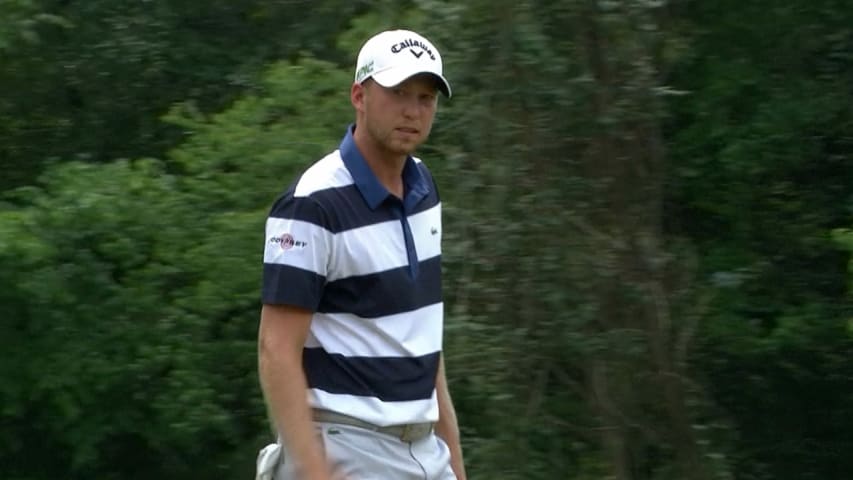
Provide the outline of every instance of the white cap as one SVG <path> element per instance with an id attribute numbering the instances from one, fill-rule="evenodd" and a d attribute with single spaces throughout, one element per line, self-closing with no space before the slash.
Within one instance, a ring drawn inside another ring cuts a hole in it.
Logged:
<path id="1" fill-rule="evenodd" d="M 442 74 L 442 59 L 437 49 L 424 37 L 414 32 L 406 30 L 391 30 L 379 33 L 368 40 L 361 49 L 358 56 L 355 77 L 355 82 L 359 84 L 372 77 L 376 82 L 385 87 L 393 87 L 414 75 L 421 73 L 431 73 L 440 80 L 439 88 L 448 98 L 452 95 L 449 83 Z"/>

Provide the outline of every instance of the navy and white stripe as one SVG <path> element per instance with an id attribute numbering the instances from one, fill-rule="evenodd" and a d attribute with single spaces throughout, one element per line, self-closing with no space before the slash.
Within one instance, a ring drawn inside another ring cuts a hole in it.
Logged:
<path id="1" fill-rule="evenodd" d="M 442 343 L 443 311 L 441 288 L 441 206 L 433 181 L 423 162 L 409 157 L 403 175 L 407 193 L 403 201 L 389 195 L 370 171 L 353 142 L 350 129 L 339 148 L 310 167 L 274 205 L 267 221 L 264 261 L 263 303 L 299 305 L 315 312 L 302 356 L 312 406 L 348 414 L 378 425 L 436 421 L 438 417 L 435 383 Z"/>

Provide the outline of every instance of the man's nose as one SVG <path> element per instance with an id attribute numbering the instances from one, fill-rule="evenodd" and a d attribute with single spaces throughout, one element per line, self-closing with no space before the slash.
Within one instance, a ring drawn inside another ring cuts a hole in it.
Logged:
<path id="1" fill-rule="evenodd" d="M 416 95 L 407 95 L 402 98 L 403 106 L 403 112 L 405 116 L 411 118 L 417 118 L 420 114 L 421 106 Z"/>

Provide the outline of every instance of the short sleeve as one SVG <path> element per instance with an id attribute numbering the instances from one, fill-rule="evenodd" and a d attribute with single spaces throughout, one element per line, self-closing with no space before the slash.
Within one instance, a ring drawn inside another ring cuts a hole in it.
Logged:
<path id="1" fill-rule="evenodd" d="M 326 281 L 332 238 L 332 232 L 327 228 L 328 217 L 320 205 L 310 197 L 295 197 L 291 190 L 275 203 L 266 221 L 266 237 L 264 251 L 262 302 L 266 304 L 284 304 L 296 306 L 316 311 L 321 299 Z"/>

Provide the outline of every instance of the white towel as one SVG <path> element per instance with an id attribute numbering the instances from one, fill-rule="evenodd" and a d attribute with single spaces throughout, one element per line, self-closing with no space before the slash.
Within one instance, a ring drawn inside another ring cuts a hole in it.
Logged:
<path id="1" fill-rule="evenodd" d="M 282 451 L 281 445 L 274 443 L 268 445 L 259 451 L 257 462 L 257 467 L 255 480 L 273 480 L 276 472 L 276 467 L 278 466 Z"/>

